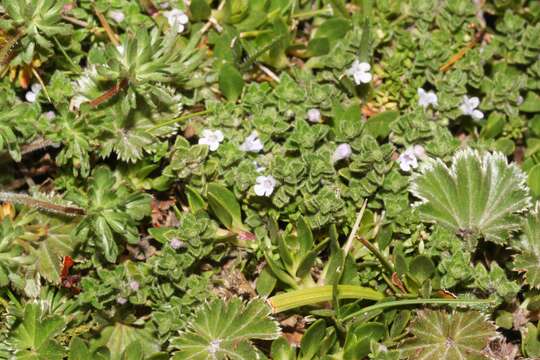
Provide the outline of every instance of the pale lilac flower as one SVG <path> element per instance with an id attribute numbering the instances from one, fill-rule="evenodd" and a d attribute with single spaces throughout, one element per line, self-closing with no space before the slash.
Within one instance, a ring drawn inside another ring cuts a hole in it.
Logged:
<path id="1" fill-rule="evenodd" d="M 426 154 L 424 147 L 420 145 L 414 145 L 413 147 L 413 151 L 416 157 L 420 159 L 426 158 L 425 157 L 425 152 Z"/>
<path id="2" fill-rule="evenodd" d="M 356 59 L 351 66 L 346 72 L 346 74 L 353 78 L 354 82 L 358 85 L 364 83 L 368 83 L 372 80 L 372 76 L 370 72 L 371 67 L 369 63 L 365 62 L 360 62 Z"/>
<path id="3" fill-rule="evenodd" d="M 418 164 L 417 155 L 414 149 L 415 148 L 409 148 L 401 154 L 397 160 L 401 169 L 402 170 L 408 172 L 418 167 Z"/>
<path id="4" fill-rule="evenodd" d="M 266 168 L 258 164 L 257 161 L 253 161 L 253 163 L 255 167 L 256 172 L 260 173 L 264 171 L 265 169 L 266 171 Z"/>
<path id="5" fill-rule="evenodd" d="M 173 238 L 170 242 L 171 249 L 172 248 L 176 250 L 179 249 L 183 247 L 185 247 L 185 245 L 182 241 L 177 238 Z"/>
<path id="6" fill-rule="evenodd" d="M 207 352 L 213 357 L 211 358 L 215 358 L 215 356 L 220 350 L 221 340 L 219 339 L 215 339 L 211 341 L 209 347 L 208 345 Z"/>
<path id="7" fill-rule="evenodd" d="M 419 97 L 418 102 L 419 105 L 426 109 L 427 108 L 431 105 L 435 108 L 438 104 L 438 98 L 434 91 L 430 91 L 426 92 L 423 88 L 417 88 L 417 93 Z"/>
<path id="8" fill-rule="evenodd" d="M 252 131 L 250 135 L 245 139 L 244 143 L 240 145 L 240 150 L 248 152 L 258 152 L 262 150 L 263 148 L 263 144 L 259 138 L 258 135 L 257 131 Z"/>
<path id="9" fill-rule="evenodd" d="M 26 91 L 25 98 L 27 101 L 32 103 L 36 101 L 37 97 L 40 92 L 42 88 L 42 87 L 39 83 L 35 83 L 31 85 L 31 90 L 27 92 Z"/>
<path id="10" fill-rule="evenodd" d="M 311 108 L 307 113 L 307 117 L 309 122 L 315 123 L 319 123 L 321 120 L 321 115 L 320 110 L 316 108 Z"/>
<path id="11" fill-rule="evenodd" d="M 130 281 L 129 286 L 133 291 L 137 291 L 139 290 L 140 286 L 139 282 L 138 282 L 134 280 L 132 281 Z"/>
<path id="12" fill-rule="evenodd" d="M 221 142 L 223 141 L 224 137 L 223 132 L 219 130 L 215 130 L 205 129 L 202 132 L 202 136 L 199 140 L 198 143 L 208 145 L 210 151 L 214 151 L 217 150 Z"/>
<path id="13" fill-rule="evenodd" d="M 256 178 L 256 183 L 254 186 L 254 190 L 257 196 L 270 196 L 273 192 L 276 185 L 276 180 L 271 176 L 260 176 Z"/>
<path id="14" fill-rule="evenodd" d="M 476 109 L 479 105 L 480 101 L 478 97 L 473 97 L 469 98 L 466 94 L 463 98 L 463 101 L 459 108 L 462 112 L 464 115 L 468 115 L 472 117 L 473 119 L 478 120 L 483 119 L 484 115 L 481 111 Z"/>
<path id="15" fill-rule="evenodd" d="M 127 299 L 123 297 L 118 297 L 116 300 L 117 303 L 121 305 L 125 305 L 123 304 L 127 303 Z"/>
<path id="16" fill-rule="evenodd" d="M 49 111 L 42 114 L 46 117 L 45 118 L 49 120 L 53 120 L 56 116 L 55 112 L 53 111 Z"/>
<path id="17" fill-rule="evenodd" d="M 350 145 L 348 144 L 342 144 L 338 145 L 332 156 L 332 160 L 333 162 L 337 162 L 341 160 L 349 158 L 352 154 L 352 150 Z"/>
<path id="18" fill-rule="evenodd" d="M 120 23 L 125 19 L 125 16 L 123 12 L 119 10 L 110 10 L 108 14 L 110 18 L 112 18 L 115 22 Z"/>
<path id="19" fill-rule="evenodd" d="M 163 12 L 165 13 L 162 14 L 167 18 L 169 25 L 172 29 L 175 29 L 177 33 L 182 33 L 185 29 L 185 25 L 187 25 L 189 21 L 189 19 L 186 14 L 182 11 L 178 9 L 171 9 L 173 10 Z"/>

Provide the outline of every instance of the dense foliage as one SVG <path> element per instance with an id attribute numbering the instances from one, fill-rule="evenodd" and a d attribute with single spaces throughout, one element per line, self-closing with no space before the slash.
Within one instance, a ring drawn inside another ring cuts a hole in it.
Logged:
<path id="1" fill-rule="evenodd" d="M 0 359 L 249 359 L 306 360 L 493 359 L 540 358 L 540 2 L 532 0 L 183 0 L 0 0 Z"/>

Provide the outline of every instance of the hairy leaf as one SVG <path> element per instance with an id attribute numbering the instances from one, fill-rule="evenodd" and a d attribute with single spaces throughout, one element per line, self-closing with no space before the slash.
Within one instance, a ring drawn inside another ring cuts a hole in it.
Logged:
<path id="1" fill-rule="evenodd" d="M 518 246 L 522 253 L 517 254 L 514 259 L 514 270 L 524 272 L 526 283 L 533 287 L 540 288 L 540 211 L 536 211 L 527 218 L 523 226 L 523 234 L 522 239 Z"/>
<path id="2" fill-rule="evenodd" d="M 482 153 L 467 149 L 457 152 L 454 156 L 450 168 L 439 159 L 428 163 L 422 169 L 421 173 L 415 176 L 410 191 L 422 201 L 416 204 L 421 217 L 425 221 L 441 224 L 466 239 L 473 239 L 481 235 L 487 240 L 499 243 L 504 243 L 509 232 L 519 229 L 519 218 L 518 213 L 527 209 L 529 205 L 528 190 L 526 186 L 526 175 L 514 164 L 508 164 L 506 157 L 500 153 Z"/>
<path id="3" fill-rule="evenodd" d="M 181 350 L 175 354 L 174 359 L 202 359 L 258 359 L 258 350 L 251 344 L 250 339 L 256 339 L 269 340 L 277 338 L 281 333 L 278 324 L 269 317 L 271 311 L 269 306 L 261 299 L 256 299 L 245 305 L 239 298 L 234 298 L 227 303 L 221 300 L 216 300 L 200 309 L 195 316 L 190 326 L 189 330 L 172 340 L 172 344 Z"/>
<path id="4" fill-rule="evenodd" d="M 425 310 L 419 312 L 416 319 L 413 323 L 410 330 L 414 337 L 404 341 L 400 350 L 411 359 L 420 360 L 454 360 L 462 359 L 473 360 L 488 359 L 480 352 L 487 344 L 489 339 L 496 334 L 494 325 L 487 321 L 481 313 L 474 311 L 447 313 L 443 311 Z"/>

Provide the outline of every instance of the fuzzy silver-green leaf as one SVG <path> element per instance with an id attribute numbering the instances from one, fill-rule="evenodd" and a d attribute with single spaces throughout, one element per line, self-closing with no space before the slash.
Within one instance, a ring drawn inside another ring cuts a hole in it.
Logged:
<path id="1" fill-rule="evenodd" d="M 414 176 L 410 191 L 422 201 L 415 204 L 423 221 L 437 223 L 446 227 L 465 238 L 473 238 L 481 236 L 490 241 L 498 243 L 505 243 L 509 233 L 518 229 L 520 223 L 518 214 L 526 210 L 530 204 L 529 192 L 526 183 L 526 175 L 514 164 L 509 164 L 505 156 L 501 153 L 482 153 L 469 149 L 457 151 L 454 156 L 450 168 L 439 159 L 430 161 L 423 166 L 420 174 Z"/>
<path id="2" fill-rule="evenodd" d="M 419 312 L 410 329 L 414 337 L 404 341 L 399 350 L 409 359 L 422 360 L 477 360 L 488 359 L 482 352 L 489 340 L 496 334 L 494 325 L 487 321 L 481 313 L 474 311 L 448 313 L 441 311 L 426 310 Z"/>
<path id="3" fill-rule="evenodd" d="M 514 270 L 525 273 L 525 277 L 526 283 L 535 288 L 540 288 L 540 212 L 537 207 L 537 211 L 529 216 L 524 223 L 523 228 L 523 235 L 518 247 L 521 251 L 521 253 L 517 254 L 514 259 Z"/>
<path id="4" fill-rule="evenodd" d="M 251 344 L 250 339 L 272 340 L 280 336 L 280 329 L 277 323 L 270 318 L 270 307 L 261 299 L 255 299 L 246 304 L 236 297 L 227 302 L 216 300 L 204 306 L 198 311 L 189 327 L 188 331 L 182 334 L 177 338 L 172 340 L 172 344 L 181 350 L 175 354 L 174 359 L 190 359 L 195 360 L 216 359 L 258 359 L 259 351 Z"/>

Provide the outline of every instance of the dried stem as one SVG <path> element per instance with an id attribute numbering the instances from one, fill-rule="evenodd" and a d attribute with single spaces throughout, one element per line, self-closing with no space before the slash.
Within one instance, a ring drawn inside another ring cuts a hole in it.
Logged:
<path id="1" fill-rule="evenodd" d="M 40 209 L 46 211 L 71 216 L 77 216 L 85 214 L 85 210 L 81 208 L 71 205 L 61 205 L 46 201 L 47 200 L 36 199 L 26 194 L 6 192 L 0 192 L 0 201 L 2 201 L 20 204 Z"/>
<path id="2" fill-rule="evenodd" d="M 104 93 L 95 99 L 89 102 L 89 103 L 92 107 L 96 107 L 118 94 L 120 91 L 127 87 L 128 83 L 127 79 L 123 79 L 120 83 L 115 84 L 112 88 L 108 90 Z"/>

